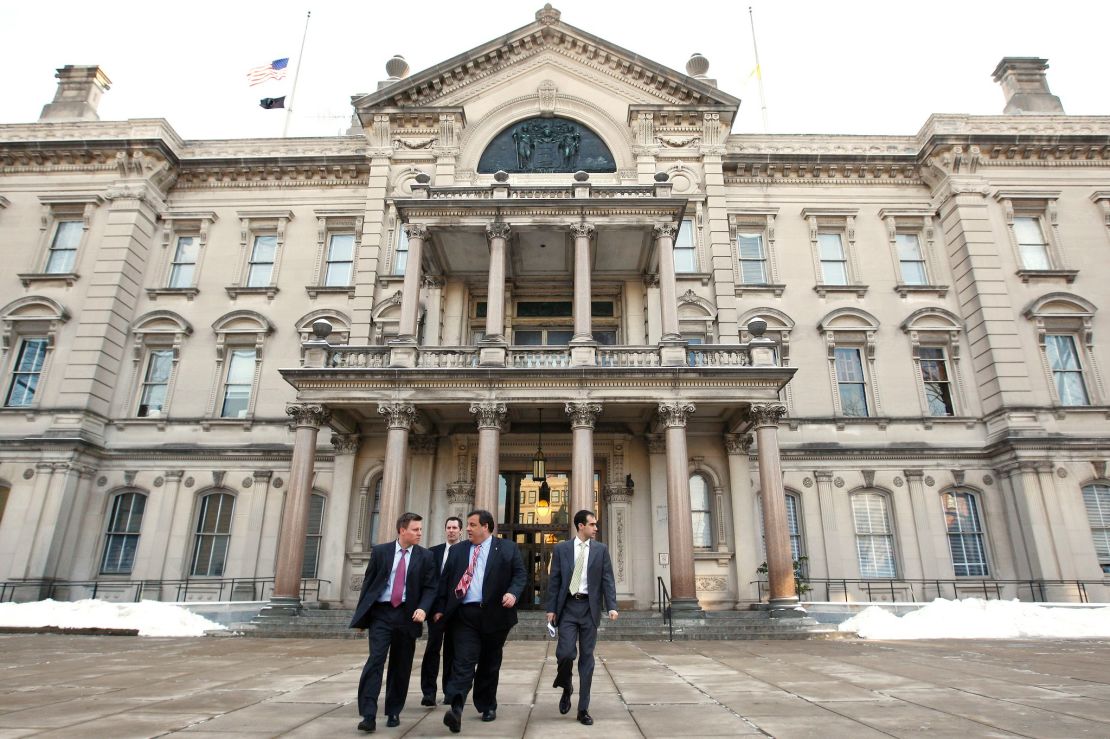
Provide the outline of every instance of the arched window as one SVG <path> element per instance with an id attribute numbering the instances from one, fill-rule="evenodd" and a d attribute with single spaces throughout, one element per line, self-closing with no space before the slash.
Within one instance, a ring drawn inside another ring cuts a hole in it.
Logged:
<path id="1" fill-rule="evenodd" d="M 1055 292 L 1036 298 L 1022 314 L 1034 324 L 1046 378 L 1049 380 L 1054 402 L 1061 406 L 1084 406 L 1101 404 L 1105 396 L 1099 377 L 1094 351 L 1093 315 L 1098 310 L 1093 303 L 1079 296 L 1061 292 Z"/>
<path id="2" fill-rule="evenodd" d="M 145 507 L 146 495 L 134 491 L 118 495 L 114 498 L 106 532 L 106 543 L 100 570 L 101 574 L 130 574 L 133 568 Z"/>
<path id="3" fill-rule="evenodd" d="M 302 578 L 313 579 L 317 577 L 318 572 L 319 556 L 322 537 L 323 519 L 326 499 L 324 495 L 313 493 L 310 501 L 308 521 L 304 550 L 304 556 L 302 568 Z"/>
<path id="4" fill-rule="evenodd" d="M 893 534 L 887 498 L 880 493 L 856 493 L 852 497 L 852 505 L 855 533 L 861 578 L 896 578 L 896 563 Z"/>
<path id="5" fill-rule="evenodd" d="M 966 576 L 977 576 L 984 577 L 988 575 L 988 567 L 980 514 L 975 496 L 967 492 L 952 491 L 943 494 L 942 499 L 947 531 L 954 572 L 957 577 Z"/>
<path id="6" fill-rule="evenodd" d="M 230 538 L 232 518 L 235 500 L 232 494 L 214 493 L 202 497 L 196 528 L 196 537 L 191 569 L 191 576 L 223 576 L 225 569 Z"/>
<path id="7" fill-rule="evenodd" d="M 693 531 L 693 544 L 695 548 L 708 548 L 712 546 L 713 533 L 711 509 L 710 487 L 705 477 L 696 473 L 689 478 L 690 500 Z"/>
<path id="8" fill-rule="evenodd" d="M 1087 485 L 1083 487 L 1083 497 L 1093 538 L 1097 558 L 1103 572 L 1110 575 L 1110 484 L 1102 482 Z"/>

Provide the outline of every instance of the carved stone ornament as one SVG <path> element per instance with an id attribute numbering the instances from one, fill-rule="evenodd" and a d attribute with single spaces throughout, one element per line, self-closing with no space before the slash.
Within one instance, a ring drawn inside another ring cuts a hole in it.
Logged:
<path id="1" fill-rule="evenodd" d="M 487 174 L 502 171 L 508 173 L 573 173 L 580 170 L 593 173 L 612 173 L 616 171 L 616 160 L 605 141 L 592 130 L 577 120 L 553 115 L 553 111 L 547 114 L 522 120 L 503 129 L 489 143 L 479 159 L 477 172 Z"/>
<path id="2" fill-rule="evenodd" d="M 541 10 L 537 11 L 535 17 L 537 21 L 543 25 L 554 25 L 558 23 L 562 14 L 548 2 Z"/>
<path id="3" fill-rule="evenodd" d="M 994 483 L 994 479 L 991 475 L 987 474 L 983 476 L 983 485 L 989 486 Z"/>
<path id="4" fill-rule="evenodd" d="M 164 478 L 161 476 L 156 476 L 152 483 L 155 488 L 159 488 L 163 486 L 164 482 Z"/>
<path id="5" fill-rule="evenodd" d="M 649 454 L 661 454 L 665 453 L 666 449 L 665 439 L 662 435 L 655 434 L 647 436 L 647 443 Z"/>
<path id="6" fill-rule="evenodd" d="M 753 428 L 757 428 L 761 426 L 776 426 L 786 414 L 787 411 L 785 405 L 775 404 L 752 404 L 749 409 L 749 416 L 751 420 Z"/>
<path id="7" fill-rule="evenodd" d="M 934 477 L 930 476 L 925 476 L 923 482 L 928 487 L 933 487 L 935 483 Z"/>
<path id="8" fill-rule="evenodd" d="M 491 240 L 497 238 L 504 239 L 508 239 L 511 232 L 510 225 L 502 222 L 494 222 L 486 225 L 486 232 L 487 238 Z"/>
<path id="9" fill-rule="evenodd" d="M 448 485 L 446 493 L 448 502 L 453 505 L 457 505 L 472 506 L 474 499 L 474 487 L 469 483 L 457 482 Z"/>
<path id="10" fill-rule="evenodd" d="M 193 477 L 189 476 L 190 477 L 186 477 L 183 483 L 184 487 L 191 488 L 195 485 L 195 481 Z"/>
<path id="11" fill-rule="evenodd" d="M 1068 477 L 1068 472 L 1065 468 L 1061 467 L 1056 469 L 1056 473 L 1059 478 L 1064 479 Z"/>
<path id="12" fill-rule="evenodd" d="M 807 488 L 811 488 L 814 484 L 812 479 L 809 477 L 804 477 L 802 483 L 803 487 Z"/>
<path id="13" fill-rule="evenodd" d="M 588 402 L 567 402 L 565 405 L 565 413 L 570 417 L 571 421 L 572 427 L 593 427 L 597 417 L 600 413 L 602 408 L 600 404 Z"/>
<path id="14" fill-rule="evenodd" d="M 404 230 L 409 240 L 418 239 L 422 241 L 427 240 L 428 234 L 428 230 L 426 226 L 422 224 L 415 224 L 409 223 L 404 225 Z"/>
<path id="15" fill-rule="evenodd" d="M 578 223 L 570 226 L 570 230 L 575 238 L 585 238 L 589 239 L 594 237 L 596 232 L 594 225 L 587 223 Z"/>
<path id="16" fill-rule="evenodd" d="M 681 402 L 660 403 L 658 406 L 658 413 L 664 426 L 669 427 L 685 427 L 687 420 L 687 416 L 695 412 L 696 407 L 693 403 Z"/>
<path id="17" fill-rule="evenodd" d="M 553 115 L 556 102 L 557 88 L 554 82 L 550 80 L 544 80 L 537 89 L 537 96 L 539 100 L 539 106 L 542 115 Z"/>
<path id="18" fill-rule="evenodd" d="M 323 406 L 313 404 L 287 405 L 286 412 L 291 418 L 296 426 L 309 426 L 318 428 L 326 422 L 330 416 L 330 412 Z"/>
<path id="19" fill-rule="evenodd" d="M 834 486 L 838 488 L 843 488 L 845 484 L 844 478 L 837 476 L 833 481 Z"/>
<path id="20" fill-rule="evenodd" d="M 224 486 L 224 482 L 226 475 L 226 471 L 212 471 L 212 483 L 213 487 L 219 488 Z"/>
<path id="21" fill-rule="evenodd" d="M 671 223 L 669 224 L 662 224 L 654 226 L 653 231 L 654 237 L 657 239 L 665 237 L 673 240 L 678 230 L 678 225 Z"/>
<path id="22" fill-rule="evenodd" d="M 356 433 L 349 434 L 333 433 L 331 438 L 331 442 L 336 454 L 352 454 L 357 452 L 360 442 L 360 436 Z"/>
<path id="23" fill-rule="evenodd" d="M 241 482 L 241 487 L 245 489 L 253 486 L 254 480 L 252 476 L 245 476 Z"/>
<path id="24" fill-rule="evenodd" d="M 435 435 L 429 434 L 415 434 L 410 436 L 408 441 L 410 452 L 414 454 L 434 454 L 437 447 L 438 439 Z"/>
<path id="25" fill-rule="evenodd" d="M 896 476 L 893 480 L 893 485 L 898 488 L 904 487 L 904 481 L 902 477 Z"/>
<path id="26" fill-rule="evenodd" d="M 633 495 L 633 490 L 628 488 L 622 483 L 612 483 L 604 491 L 604 499 L 607 503 L 614 504 L 621 504 L 631 502 Z"/>
<path id="27" fill-rule="evenodd" d="M 284 484 L 283 478 L 277 477 L 272 480 L 272 487 L 276 489 L 282 488 Z"/>
<path id="28" fill-rule="evenodd" d="M 378 409 L 378 413 L 386 417 L 388 428 L 409 430 L 416 416 L 416 409 L 412 404 L 404 403 L 394 403 L 392 404 L 379 404 Z"/>
<path id="29" fill-rule="evenodd" d="M 363 583 L 364 575 L 360 574 L 352 574 L 350 577 L 349 588 L 351 591 L 360 592 Z"/>
<path id="30" fill-rule="evenodd" d="M 861 471 L 864 481 L 864 486 L 870 488 L 874 486 L 875 474 L 875 470 L 868 470 L 866 469 Z"/>
<path id="31" fill-rule="evenodd" d="M 729 434 L 725 436 L 725 446 L 728 454 L 733 455 L 747 454 L 754 440 L 752 434 Z"/>
<path id="32" fill-rule="evenodd" d="M 471 403 L 469 410 L 470 413 L 476 415 L 478 428 L 492 428 L 501 430 L 508 409 L 504 403 L 494 402 L 484 402 L 482 403 Z"/>
<path id="33" fill-rule="evenodd" d="M 700 576 L 695 578 L 695 586 L 697 591 L 703 591 L 707 592 L 722 591 L 726 590 L 727 586 L 726 578 L 719 576 Z"/>

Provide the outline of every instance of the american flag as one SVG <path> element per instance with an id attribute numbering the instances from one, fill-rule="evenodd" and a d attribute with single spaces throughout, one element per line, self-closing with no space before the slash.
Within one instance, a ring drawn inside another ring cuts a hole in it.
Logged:
<path id="1" fill-rule="evenodd" d="M 285 79 L 289 58 L 283 58 L 272 61 L 270 64 L 250 69 L 248 73 L 248 81 L 251 86 L 258 84 L 270 79 L 277 80 Z"/>

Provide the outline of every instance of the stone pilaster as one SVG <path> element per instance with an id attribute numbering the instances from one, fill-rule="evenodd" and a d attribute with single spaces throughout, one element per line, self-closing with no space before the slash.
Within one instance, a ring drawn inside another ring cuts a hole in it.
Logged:
<path id="1" fill-rule="evenodd" d="M 333 432 L 331 442 L 335 452 L 330 493 L 326 501 L 324 535 L 321 545 L 318 573 L 319 579 L 329 581 L 321 584 L 321 600 L 327 600 L 338 604 L 343 600 L 343 578 L 346 555 L 346 543 L 345 529 L 350 507 L 354 482 L 354 470 L 361 439 L 358 433 L 342 434 Z"/>
<path id="2" fill-rule="evenodd" d="M 754 491 L 752 486 L 749 453 L 754 438 L 749 434 L 727 434 L 724 440 L 728 463 L 733 535 L 735 554 L 734 562 L 738 597 L 737 608 L 746 608 L 748 604 L 759 600 L 758 591 L 755 586 L 750 585 L 761 562 L 758 533 L 758 523 L 752 519 L 756 514 Z"/>
<path id="3" fill-rule="evenodd" d="M 488 510 L 497 517 L 499 463 L 500 455 L 499 448 L 500 436 L 507 410 L 506 404 L 497 402 L 481 402 L 470 404 L 470 414 L 475 414 L 479 431 L 477 468 L 474 495 L 474 508 Z"/>

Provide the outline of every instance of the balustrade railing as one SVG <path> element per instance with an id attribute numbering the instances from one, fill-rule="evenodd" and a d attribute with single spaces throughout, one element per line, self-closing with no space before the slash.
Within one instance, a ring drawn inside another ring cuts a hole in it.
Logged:
<path id="1" fill-rule="evenodd" d="M 804 577 L 801 581 L 806 588 L 801 600 L 833 602 L 873 601 L 884 602 L 930 602 L 936 598 L 955 599 L 973 597 L 991 600 L 1016 599 L 1029 602 L 1090 602 L 1090 588 L 1095 590 L 1097 602 L 1103 581 L 1064 580 L 954 579 L 870 579 L 816 578 Z M 765 580 L 755 581 L 761 600 L 768 592 L 768 585 Z M 1110 594 L 1110 590 L 1104 590 L 1103 598 Z"/>
<path id="2" fill-rule="evenodd" d="M 606 199 L 645 198 L 654 197 L 655 191 L 655 187 L 650 185 L 644 186 L 603 186 L 595 186 L 591 187 L 591 197 Z"/>
<path id="3" fill-rule="evenodd" d="M 738 345 L 717 345 L 703 344 L 701 345 L 690 345 L 687 354 L 689 367 L 739 367 L 750 365 L 746 347 Z"/>
<path id="4" fill-rule="evenodd" d="M 570 366 L 570 352 L 568 348 L 560 347 L 510 347 L 510 356 L 511 366 L 517 368 L 557 368 Z"/>
<path id="5" fill-rule="evenodd" d="M 120 602 L 139 602 L 143 600 L 155 600 L 171 602 L 234 602 L 268 600 L 273 588 L 275 578 L 186 578 L 161 580 L 37 580 L 0 582 L 0 602 L 27 601 L 46 599 L 69 601 L 92 599 Z M 312 578 L 301 580 L 301 601 L 319 600 L 321 584 L 330 584 L 329 580 Z"/>
<path id="6" fill-rule="evenodd" d="M 422 368 L 435 368 L 440 367 L 449 368 L 472 367 L 478 366 L 479 356 L 479 351 L 477 347 L 427 347 L 420 350 L 418 366 Z"/>
<path id="7" fill-rule="evenodd" d="M 390 349 L 385 346 L 369 346 L 365 347 L 349 346 L 339 346 L 328 351 L 329 359 L 327 366 L 337 368 L 380 368 L 389 366 Z"/>
<path id="8" fill-rule="evenodd" d="M 656 347 L 638 346 L 605 346 L 598 349 L 596 357 L 597 366 L 608 367 L 658 367 L 660 363 L 659 351 Z"/>
<path id="9" fill-rule="evenodd" d="M 434 200 L 480 199 L 492 199 L 493 193 L 489 187 L 453 187 L 451 188 L 431 188 L 429 191 L 429 199 Z"/>

